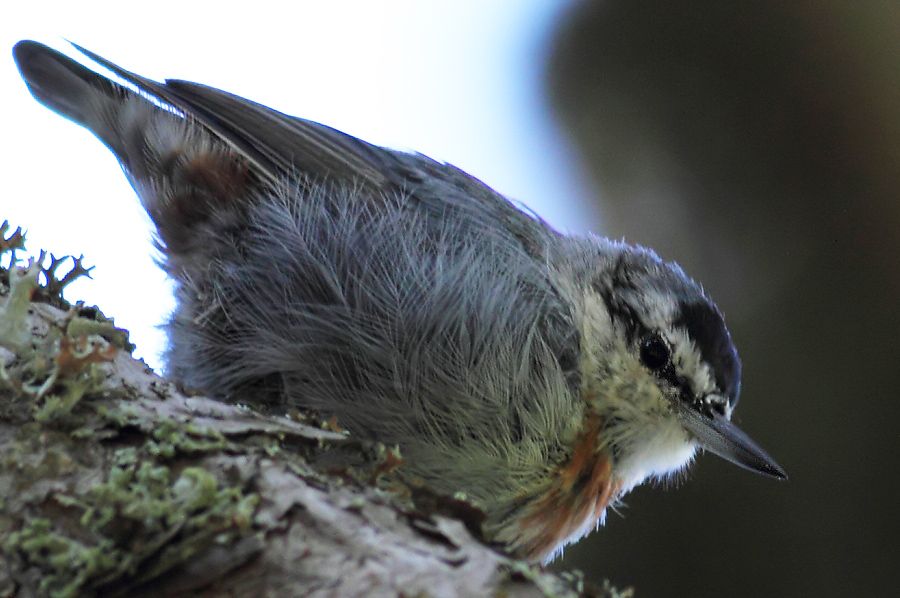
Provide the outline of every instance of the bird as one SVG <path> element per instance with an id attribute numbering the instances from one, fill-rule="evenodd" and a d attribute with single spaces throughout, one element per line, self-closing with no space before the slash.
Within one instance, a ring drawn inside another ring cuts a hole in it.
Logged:
<path id="1" fill-rule="evenodd" d="M 72 44 L 89 60 L 115 74 L 116 81 L 45 45 L 25 39 L 14 46 L 14 59 L 31 94 L 42 104 L 89 130 L 114 153 L 154 225 L 161 266 L 174 281 L 176 308 L 168 323 L 164 373 L 175 382 L 218 398 L 271 409 L 299 408 L 332 417 L 353 435 L 399 447 L 404 457 L 396 475 L 447 495 L 464 497 L 484 512 L 484 534 L 515 556 L 545 563 L 595 528 L 630 490 L 648 481 L 665 480 L 683 471 L 704 450 L 766 477 L 786 479 L 785 470 L 731 420 L 740 395 L 742 365 L 722 313 L 706 292 L 675 263 L 665 261 L 650 249 L 594 235 L 566 235 L 463 170 L 420 154 L 382 148 L 319 123 L 289 115 L 213 87 L 182 80 L 154 81 L 124 69 L 79 45 Z"/>

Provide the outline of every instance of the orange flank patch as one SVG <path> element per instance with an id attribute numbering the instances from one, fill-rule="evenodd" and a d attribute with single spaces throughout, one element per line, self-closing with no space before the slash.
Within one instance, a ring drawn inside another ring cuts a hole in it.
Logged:
<path id="1" fill-rule="evenodd" d="M 598 450 L 597 441 L 601 426 L 600 418 L 592 413 L 587 417 L 585 427 L 577 441 L 570 460 L 557 470 L 551 487 L 527 507 L 525 516 L 519 520 L 519 551 L 529 559 L 542 560 L 551 555 L 565 540 L 597 522 L 612 499 L 618 492 L 621 483 L 613 481 L 611 474 L 612 464 L 609 454 Z"/>

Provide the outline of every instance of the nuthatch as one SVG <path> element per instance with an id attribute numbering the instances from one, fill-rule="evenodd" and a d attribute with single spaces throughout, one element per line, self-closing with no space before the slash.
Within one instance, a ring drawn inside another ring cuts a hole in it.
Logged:
<path id="1" fill-rule="evenodd" d="M 79 50 L 135 88 L 119 84 L 40 44 L 23 40 L 14 49 L 15 60 L 32 94 L 41 103 L 91 130 L 115 154 L 155 225 L 164 268 L 176 283 L 177 307 L 168 325 L 167 374 L 187 387 L 246 403 L 302 407 L 333 416 L 354 435 L 399 445 L 405 458 L 399 474 L 447 494 L 463 493 L 486 512 L 486 532 L 520 556 L 545 560 L 601 523 L 607 507 L 646 479 L 665 478 L 687 466 L 699 446 L 745 468 L 782 479 L 785 471 L 730 421 L 740 392 L 741 364 L 719 309 L 677 265 L 661 261 L 652 251 L 603 238 L 564 236 L 463 171 L 420 155 L 380 148 L 318 123 L 293 117 L 217 89 L 176 79 L 158 83 L 125 70 L 84 49 Z"/>

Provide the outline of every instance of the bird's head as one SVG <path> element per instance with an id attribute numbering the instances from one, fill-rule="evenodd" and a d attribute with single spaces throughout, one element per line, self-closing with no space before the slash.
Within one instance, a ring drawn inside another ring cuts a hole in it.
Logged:
<path id="1" fill-rule="evenodd" d="M 746 469 L 776 478 L 787 478 L 783 468 L 730 420 L 740 396 L 741 363 L 722 315 L 710 298 L 676 265 L 663 262 L 651 251 L 619 244 L 611 259 L 592 279 L 585 313 L 591 347 L 582 369 L 585 388 L 604 424 L 601 441 L 612 451 L 626 490 L 649 477 L 663 477 L 684 467 L 700 447 Z"/>

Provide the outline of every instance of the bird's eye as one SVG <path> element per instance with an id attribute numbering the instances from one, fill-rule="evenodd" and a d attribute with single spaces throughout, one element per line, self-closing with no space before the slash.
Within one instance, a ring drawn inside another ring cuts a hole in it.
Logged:
<path id="1" fill-rule="evenodd" d="M 659 335 L 653 334 L 643 339 L 640 348 L 640 360 L 646 367 L 652 370 L 659 370 L 668 364 L 670 359 L 670 351 L 668 345 Z"/>

